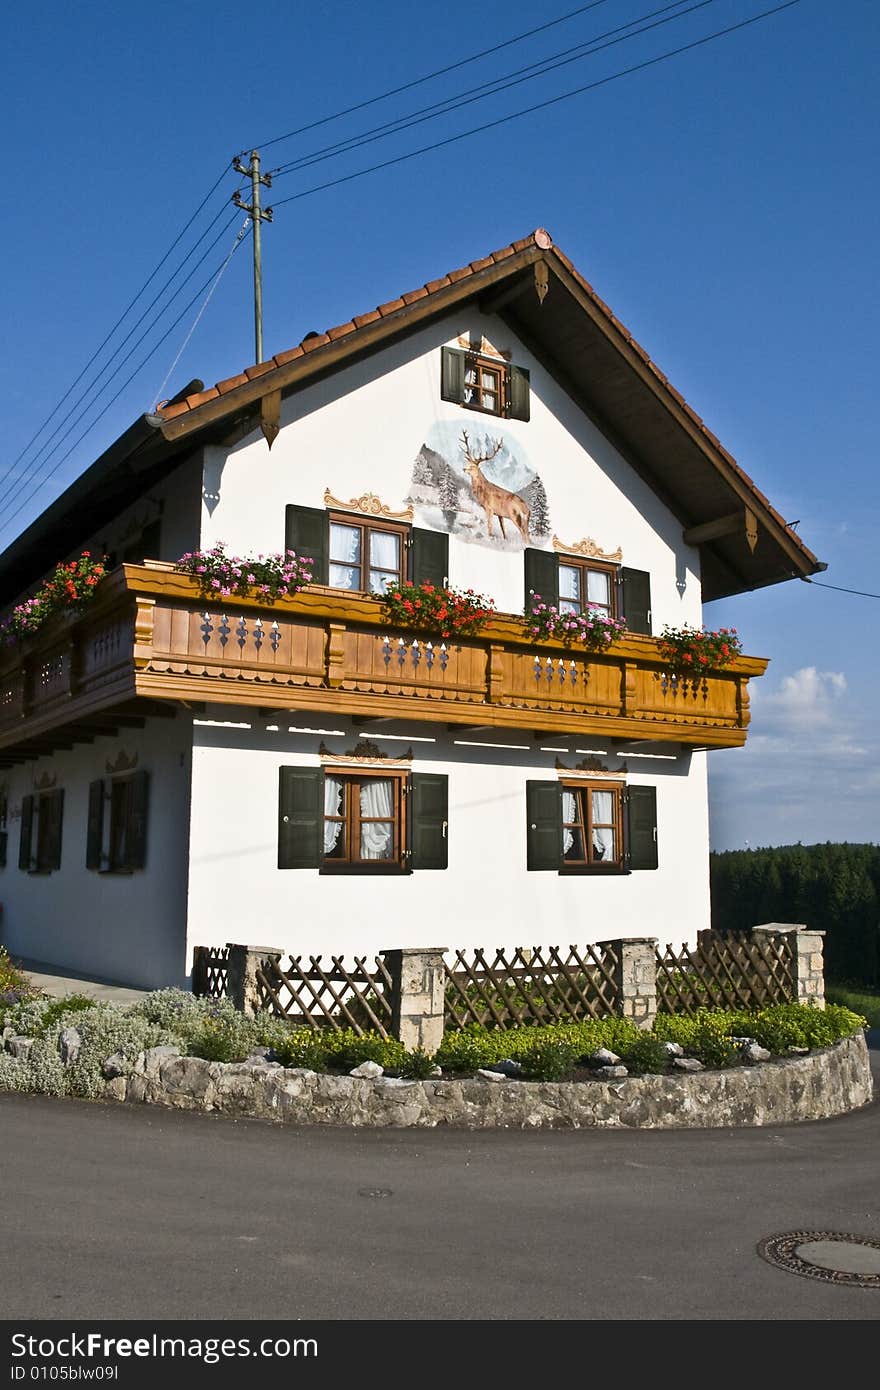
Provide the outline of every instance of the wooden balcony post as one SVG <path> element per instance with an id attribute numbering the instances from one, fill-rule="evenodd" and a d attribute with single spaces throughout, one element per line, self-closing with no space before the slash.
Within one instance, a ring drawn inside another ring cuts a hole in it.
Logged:
<path id="1" fill-rule="evenodd" d="M 138 593 L 136 600 L 134 627 L 133 664 L 137 670 L 145 669 L 149 665 L 153 652 L 154 613 L 157 601 Z"/>
<path id="2" fill-rule="evenodd" d="M 749 678 L 741 676 L 736 678 L 736 702 L 737 720 L 739 727 L 744 729 L 748 727 L 750 720 L 750 696 L 748 686 Z"/>
<path id="3" fill-rule="evenodd" d="M 504 649 L 502 645 L 497 643 L 490 643 L 488 648 L 487 685 L 487 698 L 490 703 L 500 703 L 503 692 L 504 667 L 503 660 Z"/>
<path id="4" fill-rule="evenodd" d="M 636 713 L 636 694 L 637 665 L 632 662 L 623 662 L 621 670 L 621 704 L 623 716 L 630 716 Z"/>
<path id="5" fill-rule="evenodd" d="M 337 622 L 329 622 L 327 629 L 326 658 L 326 676 L 328 688 L 336 689 L 342 685 L 344 678 L 344 635 L 346 631 L 346 624 Z"/>

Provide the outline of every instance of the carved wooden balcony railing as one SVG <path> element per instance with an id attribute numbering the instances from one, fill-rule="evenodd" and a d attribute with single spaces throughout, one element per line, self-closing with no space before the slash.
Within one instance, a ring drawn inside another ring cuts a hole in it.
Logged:
<path id="1" fill-rule="evenodd" d="M 633 635 L 618 641 L 608 653 L 594 654 L 529 637 L 523 619 L 500 614 L 475 637 L 443 641 L 396 630 L 384 622 L 379 600 L 315 587 L 275 605 L 231 597 L 220 604 L 204 600 L 193 580 L 168 568 L 124 565 L 105 578 L 85 612 L 58 619 L 0 659 L 0 750 L 9 750 L 68 726 L 74 739 L 82 721 L 93 724 L 101 711 L 166 701 L 218 703 L 385 718 L 435 721 L 482 727 L 601 734 L 618 739 L 663 740 L 710 748 L 744 744 L 748 722 L 748 679 L 765 671 L 765 659 L 740 656 L 731 666 L 695 682 L 672 679 L 661 664 L 655 639 Z"/>

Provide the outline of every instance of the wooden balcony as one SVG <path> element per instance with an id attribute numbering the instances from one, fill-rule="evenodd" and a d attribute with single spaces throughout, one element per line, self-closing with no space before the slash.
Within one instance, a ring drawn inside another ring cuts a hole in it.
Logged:
<path id="1" fill-rule="evenodd" d="M 748 679 L 765 671 L 767 660 L 742 656 L 726 669 L 696 682 L 673 681 L 663 669 L 654 638 L 629 635 L 601 656 L 530 638 L 522 618 L 499 614 L 477 637 L 443 642 L 389 628 L 378 600 L 315 587 L 291 599 L 268 605 L 232 597 L 219 604 L 203 600 L 194 581 L 165 567 L 122 565 L 104 580 L 84 613 L 60 618 L 0 658 L 0 761 L 8 763 L 40 754 L 151 714 L 172 713 L 175 702 L 258 706 L 262 708 L 488 728 L 670 742 L 707 748 L 743 745 L 748 723 Z"/>

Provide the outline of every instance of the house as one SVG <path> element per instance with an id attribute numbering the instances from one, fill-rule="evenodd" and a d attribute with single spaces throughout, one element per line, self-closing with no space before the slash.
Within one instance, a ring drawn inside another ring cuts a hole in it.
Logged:
<path id="1" fill-rule="evenodd" d="M 814 573 L 821 565 L 542 229 L 206 390 L 198 383 L 136 422 L 0 556 L 0 605 L 31 592 L 52 563 L 90 549 L 111 567 L 88 605 L 5 651 L 0 669 L 0 762 L 2 939 L 12 952 L 147 987 L 187 980 L 195 946 L 254 941 L 290 950 L 365 954 L 400 945 L 496 946 L 648 935 L 690 941 L 709 921 L 706 749 L 742 746 L 748 729 L 749 680 L 765 671 L 766 659 L 743 655 L 698 681 L 672 679 L 656 644 L 663 626 L 701 625 L 703 602 Z M 173 562 L 220 540 L 237 556 L 290 548 L 312 560 L 312 585 L 272 605 L 259 595 L 210 599 Z M 376 592 L 398 579 L 491 595 L 498 613 L 478 634 L 445 641 L 391 624 Z M 522 616 L 535 592 L 572 614 L 591 606 L 627 628 L 606 652 L 535 638 Z"/>

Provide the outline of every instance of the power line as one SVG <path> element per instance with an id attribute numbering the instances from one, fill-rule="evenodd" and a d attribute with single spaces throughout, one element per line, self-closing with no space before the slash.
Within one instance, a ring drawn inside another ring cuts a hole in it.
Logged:
<path id="1" fill-rule="evenodd" d="M 802 0 L 784 0 L 784 2 L 738 23 L 721 29 L 701 38 L 592 82 L 479 126 L 322 184 L 313 186 L 274 203 L 275 209 L 285 204 L 366 176 L 503 125 L 511 121 L 544 109 L 655 65 L 749 26 L 800 3 Z"/>
<path id="2" fill-rule="evenodd" d="M 227 256 L 214 280 L 179 349 L 152 400 L 161 400 L 163 390 L 177 365 L 208 305 L 222 277 L 238 246 L 250 227 L 255 225 L 251 218 L 247 217 L 239 230 Z"/>
<path id="3" fill-rule="evenodd" d="M 464 67 L 568 21 L 607 2 L 607 0 L 592 0 L 592 2 L 484 50 L 378 95 L 271 139 L 253 142 L 253 146 L 265 150 L 279 143 L 342 118 Z M 246 153 L 246 149 L 239 152 L 241 156 Z"/>
<path id="4" fill-rule="evenodd" d="M 489 82 L 386 123 L 276 167 L 271 172 L 276 179 L 292 172 L 352 150 L 485 99 L 549 73 L 687 15 L 717 1 L 699 0 L 685 9 L 680 8 L 686 0 L 672 0 L 672 2 L 630 21 L 534 63 L 495 78 Z M 659 15 L 667 16 L 651 24 L 643 23 Z M 671 10 L 678 10 L 677 14 L 667 14 Z M 633 27 L 640 24 L 644 26 L 640 30 Z"/>
<path id="5" fill-rule="evenodd" d="M 92 399 L 88 398 L 121 351 L 135 334 L 198 247 L 224 213 L 228 213 L 228 205 L 223 205 L 187 254 L 180 262 L 131 328 L 73 403 L 53 432 L 42 444 L 23 472 L 16 485 L 14 484 L 8 500 L 17 495 L 19 488 L 38 472 L 41 458 L 44 464 L 51 457 L 54 450 L 51 446 L 70 418 L 78 412 L 85 402 L 85 408 L 97 400 L 128 359 L 124 359 Z M 233 213 L 177 288 L 135 345 L 134 349 L 160 320 L 234 220 Z M 2 481 L 12 471 L 8 469 Z"/>
<path id="6" fill-rule="evenodd" d="M 162 344 L 180 323 L 215 277 L 225 269 L 234 253 L 245 239 L 248 229 L 245 229 L 244 235 L 236 241 L 231 253 L 211 274 L 183 309 L 180 314 L 141 360 L 111 399 L 87 426 L 70 447 L 31 493 L 20 502 L 18 506 L 4 521 L 4 525 L 18 514 L 58 470 L 127 388 Z"/>
<path id="7" fill-rule="evenodd" d="M 799 576 L 803 581 L 818 587 L 821 587 L 839 592 L 876 599 L 880 599 L 880 594 L 863 591 L 859 591 L 851 588 L 836 586 L 815 580 L 807 576 Z"/>
<path id="8" fill-rule="evenodd" d="M 204 208 L 228 173 L 228 166 L 223 171 L 141 287 L 99 345 L 78 375 L 28 442 L 0 477 L 1 484 L 30 449 L 88 371 L 142 295 L 152 282 L 190 227 Z"/>
<path id="9" fill-rule="evenodd" d="M 138 338 L 97 392 L 88 400 L 88 395 L 105 369 L 99 375 L 91 384 L 87 391 L 81 395 L 51 437 L 53 441 L 71 417 L 81 406 L 85 411 L 97 402 L 153 329 L 158 323 L 185 286 L 203 263 L 213 248 L 237 218 L 233 212 L 218 234 L 198 259 L 172 296 L 154 320 Z M 36 469 L 33 463 L 12 488 L 4 500 L 6 506 L 10 503 L 34 482 L 37 490 L 57 470 L 53 468 L 42 480 L 37 477 L 41 469 Z M 71 425 L 54 446 L 50 453 L 43 461 L 42 468 L 48 463 L 53 455 L 61 448 L 75 425 Z M 130 332 L 125 342 L 133 335 Z M 177 319 L 172 328 L 181 320 Z M 165 334 L 158 342 L 164 341 Z M 32 490 L 27 496 L 34 495 Z"/>

